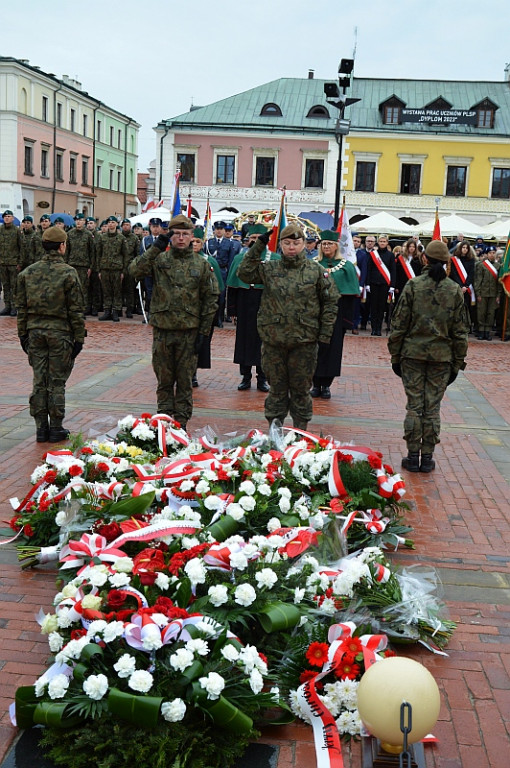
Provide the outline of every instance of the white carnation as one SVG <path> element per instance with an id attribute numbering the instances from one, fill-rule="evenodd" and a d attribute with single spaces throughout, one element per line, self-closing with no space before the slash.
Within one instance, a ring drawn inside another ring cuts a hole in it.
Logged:
<path id="1" fill-rule="evenodd" d="M 241 520 L 245 516 L 245 512 L 240 504 L 233 502 L 228 505 L 226 509 L 226 514 L 230 515 L 233 519 L 237 521 Z"/>
<path id="2" fill-rule="evenodd" d="M 252 511 L 255 509 L 256 503 L 255 499 L 251 496 L 242 496 L 238 502 L 241 507 L 246 511 Z"/>
<path id="3" fill-rule="evenodd" d="M 199 682 L 202 688 L 206 690 L 208 699 L 214 700 L 219 698 L 225 686 L 225 681 L 222 676 L 215 672 L 211 672 L 205 677 L 199 678 Z"/>
<path id="4" fill-rule="evenodd" d="M 63 698 L 65 695 L 69 686 L 69 678 L 64 674 L 58 674 L 50 680 L 48 687 L 48 693 L 51 699 Z"/>
<path id="5" fill-rule="evenodd" d="M 131 579 L 128 573 L 115 573 L 110 575 L 109 579 L 111 586 L 117 589 L 124 587 L 130 584 Z"/>
<path id="6" fill-rule="evenodd" d="M 209 484 L 206 480 L 202 479 L 196 484 L 195 489 L 196 493 L 200 495 L 204 495 L 209 492 L 210 488 Z"/>
<path id="7" fill-rule="evenodd" d="M 135 670 L 136 666 L 136 661 L 134 657 L 125 652 L 113 666 L 115 670 L 120 678 L 127 678 L 131 676 Z"/>
<path id="8" fill-rule="evenodd" d="M 258 669 L 254 668 L 250 674 L 249 683 L 253 693 L 257 694 L 261 692 L 264 684 L 263 678 Z"/>
<path id="9" fill-rule="evenodd" d="M 128 686 L 133 690 L 138 692 L 147 693 L 151 689 L 153 682 L 153 676 L 150 672 L 143 670 L 135 670 L 128 680 Z"/>
<path id="10" fill-rule="evenodd" d="M 204 502 L 204 506 L 209 510 L 214 511 L 220 509 L 223 505 L 223 501 L 218 496 L 214 495 L 210 495 L 205 498 Z"/>
<path id="11" fill-rule="evenodd" d="M 103 638 L 106 643 L 111 642 L 116 639 L 123 636 L 124 632 L 124 625 L 122 621 L 113 621 L 108 624 L 103 633 Z"/>
<path id="12" fill-rule="evenodd" d="M 186 574 L 190 580 L 192 585 L 194 586 L 198 584 L 204 583 L 206 579 L 206 569 L 204 565 L 203 561 L 198 558 L 193 558 L 186 563 L 184 570 Z"/>
<path id="13" fill-rule="evenodd" d="M 156 577 L 155 584 L 160 590 L 165 591 L 169 589 L 170 584 L 170 580 L 168 576 L 162 572 L 158 572 L 157 579 Z"/>
<path id="14" fill-rule="evenodd" d="M 254 484 L 251 480 L 244 480 L 239 486 L 239 491 L 248 495 L 251 496 L 255 493 L 256 489 L 255 485 Z"/>
<path id="15" fill-rule="evenodd" d="M 275 585 L 278 580 L 277 574 L 273 570 L 269 568 L 264 568 L 255 574 L 255 578 L 259 589 L 264 588 L 271 589 Z"/>
<path id="16" fill-rule="evenodd" d="M 281 528 L 281 523 L 279 519 L 275 517 L 274 517 L 269 520 L 267 524 L 267 528 L 270 533 Z"/>
<path id="17" fill-rule="evenodd" d="M 230 643 L 227 643 L 221 650 L 221 654 L 226 660 L 230 662 L 236 662 L 239 658 L 239 652 L 237 648 Z"/>
<path id="18" fill-rule="evenodd" d="M 235 602 L 242 606 L 249 606 L 255 601 L 256 597 L 256 593 L 254 588 L 249 584 L 240 584 L 236 589 L 234 594 L 234 598 Z"/>
<path id="19" fill-rule="evenodd" d="M 53 653 L 60 651 L 64 643 L 64 639 L 58 632 L 54 631 L 49 634 L 48 639 L 50 651 Z"/>
<path id="20" fill-rule="evenodd" d="M 196 638 L 188 641 L 185 646 L 186 649 L 201 656 L 206 656 L 209 651 L 209 647 L 206 641 L 200 638 Z"/>
<path id="21" fill-rule="evenodd" d="M 108 690 L 108 678 L 103 674 L 96 675 L 90 675 L 83 683 L 83 689 L 89 698 L 96 700 L 102 699 Z"/>
<path id="22" fill-rule="evenodd" d="M 242 552 L 234 552 L 230 554 L 230 564 L 232 568 L 240 570 L 245 570 L 248 565 L 248 560 L 245 554 L 241 551 Z"/>
<path id="23" fill-rule="evenodd" d="M 266 483 L 264 483 L 258 486 L 258 492 L 262 495 L 266 497 L 268 497 L 272 494 L 271 487 Z"/>
<path id="24" fill-rule="evenodd" d="M 186 704 L 181 698 L 176 698 L 170 702 L 163 702 L 161 709 L 162 717 L 168 722 L 179 722 L 184 718 L 186 711 Z"/>
<path id="25" fill-rule="evenodd" d="M 212 605 L 216 607 L 220 606 L 228 601 L 228 588 L 224 585 L 215 585 L 210 587 L 208 591 L 209 599 Z"/>
<path id="26" fill-rule="evenodd" d="M 169 660 L 172 667 L 178 671 L 182 672 L 189 667 L 193 663 L 194 659 L 194 654 L 190 651 L 185 648 L 179 648 L 175 653 L 171 655 Z"/>

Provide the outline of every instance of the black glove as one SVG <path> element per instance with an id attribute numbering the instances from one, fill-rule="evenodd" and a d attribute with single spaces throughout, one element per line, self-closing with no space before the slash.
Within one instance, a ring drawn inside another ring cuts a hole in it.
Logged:
<path id="1" fill-rule="evenodd" d="M 452 369 L 447 385 L 448 386 L 449 386 L 456 380 L 458 373 L 458 371 L 455 371 Z"/>
<path id="2" fill-rule="evenodd" d="M 25 334 L 25 335 L 19 337 L 20 343 L 25 354 L 28 354 L 29 350 L 29 334 Z"/>
<path id="3" fill-rule="evenodd" d="M 81 342 L 75 341 L 73 345 L 73 351 L 72 349 L 71 359 L 74 359 L 73 360 L 79 355 L 83 348 L 83 343 Z"/>
<path id="4" fill-rule="evenodd" d="M 330 348 L 330 344 L 325 342 L 319 341 L 318 347 L 319 355 L 327 355 L 329 352 Z"/>
<path id="5" fill-rule="evenodd" d="M 271 235 L 273 231 L 273 227 L 271 229 L 260 235 L 259 234 L 258 240 L 261 242 L 266 246 L 267 246 Z"/>
<path id="6" fill-rule="evenodd" d="M 402 377 L 401 363 L 392 363 L 392 369 L 395 374 L 399 377 Z"/>
<path id="7" fill-rule="evenodd" d="M 153 246 L 157 248 L 161 251 L 166 251 L 169 243 L 169 239 L 168 235 L 164 234 L 159 234 L 157 238 L 153 241 Z"/>
<path id="8" fill-rule="evenodd" d="M 194 347 L 194 352 L 198 355 L 205 341 L 206 337 L 206 335 L 199 333 L 198 333 L 195 340 Z"/>

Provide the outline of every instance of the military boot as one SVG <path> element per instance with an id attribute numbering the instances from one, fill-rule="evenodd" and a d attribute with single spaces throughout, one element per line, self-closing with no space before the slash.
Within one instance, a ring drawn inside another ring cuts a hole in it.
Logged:
<path id="1" fill-rule="evenodd" d="M 0 316 L 9 316 L 11 312 L 11 308 L 10 305 L 6 305 L 2 311 L 0 312 Z"/>
<path id="2" fill-rule="evenodd" d="M 408 456 L 403 458 L 401 462 L 401 466 L 405 469 L 411 472 L 419 472 L 420 470 L 419 452 L 409 451 Z"/>
<path id="3" fill-rule="evenodd" d="M 69 430 L 63 427 L 62 420 L 50 420 L 49 437 L 49 442 L 55 443 L 69 439 Z"/>
<path id="4" fill-rule="evenodd" d="M 84 313 L 85 316 L 92 315 L 92 307 L 89 305 L 85 308 Z"/>
<path id="5" fill-rule="evenodd" d="M 99 317 L 98 320 L 100 321 L 104 321 L 111 320 L 112 318 L 112 311 L 109 309 L 105 309 L 104 314 Z"/>
<path id="6" fill-rule="evenodd" d="M 48 419 L 40 417 L 36 419 L 36 442 L 49 442 L 49 430 Z"/>
<path id="7" fill-rule="evenodd" d="M 297 419 L 293 419 L 293 427 L 297 429 L 303 430 L 307 430 L 308 422 L 304 421 L 301 421 Z"/>
<path id="8" fill-rule="evenodd" d="M 118 311 L 115 309 L 113 309 L 112 312 L 111 316 L 111 320 L 114 322 L 119 322 L 120 320 Z"/>
<path id="9" fill-rule="evenodd" d="M 133 310 L 132 308 L 128 306 L 126 309 L 126 318 L 133 318 Z"/>
<path id="10" fill-rule="evenodd" d="M 421 459 L 421 463 L 419 468 L 420 472 L 427 473 L 432 472 L 435 468 L 435 462 L 432 454 L 422 454 Z"/>

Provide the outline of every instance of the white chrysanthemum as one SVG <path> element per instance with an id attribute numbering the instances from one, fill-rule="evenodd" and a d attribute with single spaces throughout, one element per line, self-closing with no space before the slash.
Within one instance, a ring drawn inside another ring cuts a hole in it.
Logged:
<path id="1" fill-rule="evenodd" d="M 346 708 L 353 710 L 357 707 L 357 691 L 359 684 L 359 682 L 355 680 L 346 679 L 337 681 L 336 686 L 338 694 Z"/>
<path id="2" fill-rule="evenodd" d="M 256 668 L 251 671 L 249 679 L 249 684 L 254 694 L 260 693 L 263 687 L 264 683 L 263 678 L 259 671 Z"/>
<path id="3" fill-rule="evenodd" d="M 64 674 L 56 674 L 50 681 L 48 685 L 48 694 L 51 699 L 56 699 L 63 698 L 65 695 L 69 686 L 69 678 Z"/>
<path id="4" fill-rule="evenodd" d="M 109 580 L 112 587 L 116 589 L 119 589 L 126 586 L 130 584 L 131 579 L 128 573 L 115 573 L 110 575 Z"/>
<path id="5" fill-rule="evenodd" d="M 226 660 L 230 662 L 236 662 L 239 658 L 239 650 L 234 646 L 230 643 L 227 643 L 221 650 L 221 654 Z"/>
<path id="6" fill-rule="evenodd" d="M 118 572 L 124 573 L 128 573 L 132 572 L 134 565 L 133 559 L 127 556 L 125 556 L 116 559 L 113 564 L 113 568 Z"/>
<path id="7" fill-rule="evenodd" d="M 297 692 L 296 690 L 291 690 L 289 696 L 289 701 L 290 707 L 292 711 L 295 715 L 303 720 L 308 723 L 311 723 L 311 720 L 309 716 L 303 708 Z"/>
<path id="8" fill-rule="evenodd" d="M 49 634 L 48 639 L 50 651 L 53 653 L 57 653 L 63 647 L 64 639 L 58 632 L 54 631 Z"/>
<path id="9" fill-rule="evenodd" d="M 117 425 L 119 430 L 122 430 L 127 428 L 129 429 L 132 427 L 136 420 L 132 415 L 128 415 L 123 418 L 124 419 L 119 420 Z"/>
<path id="10" fill-rule="evenodd" d="M 169 702 L 163 702 L 161 709 L 161 713 L 164 719 L 168 722 L 178 722 L 184 719 L 186 711 L 186 704 L 181 698 L 176 698 Z"/>
<path id="11" fill-rule="evenodd" d="M 228 601 L 228 588 L 224 585 L 215 585 L 210 587 L 208 591 L 209 599 L 212 605 L 216 607 L 220 606 Z"/>
<path id="12" fill-rule="evenodd" d="M 153 684 L 153 676 L 150 672 L 143 670 L 135 670 L 128 680 L 128 685 L 132 690 L 143 693 L 147 693 L 151 688 Z"/>
<path id="13" fill-rule="evenodd" d="M 246 511 L 252 511 L 256 508 L 256 503 L 255 499 L 251 496 L 242 496 L 238 502 L 241 507 Z"/>
<path id="14" fill-rule="evenodd" d="M 169 660 L 172 667 L 178 671 L 182 672 L 188 668 L 193 663 L 194 659 L 194 654 L 190 651 L 185 648 L 179 648 L 175 653 L 171 655 Z"/>
<path id="15" fill-rule="evenodd" d="M 30 479 L 32 484 L 34 485 L 45 476 L 46 472 L 50 469 L 50 466 L 46 464 L 42 464 L 35 468 L 31 475 Z"/>
<path id="16" fill-rule="evenodd" d="M 123 636 L 124 632 L 124 625 L 122 621 L 113 621 L 109 622 L 103 633 L 103 638 L 106 643 L 111 642 L 116 639 Z"/>
<path id="17" fill-rule="evenodd" d="M 255 579 L 259 588 L 259 589 L 264 588 L 270 589 L 276 584 L 278 580 L 278 576 L 272 569 L 268 568 L 264 568 L 255 574 Z"/>
<path id="18" fill-rule="evenodd" d="M 280 520 L 276 517 L 272 517 L 268 522 L 267 524 L 267 528 L 270 533 L 271 533 L 280 528 L 281 528 L 281 524 Z"/>
<path id="19" fill-rule="evenodd" d="M 131 433 L 134 438 L 138 438 L 142 440 L 151 440 L 155 438 L 155 433 L 144 421 L 140 421 L 136 426 L 132 428 Z"/>
<path id="20" fill-rule="evenodd" d="M 136 661 L 134 657 L 125 652 L 113 666 L 115 670 L 120 678 L 127 678 L 132 675 L 136 668 Z"/>
<path id="21" fill-rule="evenodd" d="M 225 681 L 223 677 L 217 673 L 211 672 L 205 677 L 199 678 L 199 682 L 202 688 L 206 690 L 208 699 L 215 700 L 219 698 L 225 686 Z"/>
<path id="22" fill-rule="evenodd" d="M 226 514 L 230 515 L 234 520 L 239 521 L 243 519 L 245 515 L 245 511 L 239 503 L 232 502 L 227 506 L 226 510 Z"/>
<path id="23" fill-rule="evenodd" d="M 170 581 L 169 576 L 159 571 L 156 579 L 155 584 L 160 590 L 165 591 L 169 589 Z"/>
<path id="24" fill-rule="evenodd" d="M 256 594 L 255 590 L 251 585 L 246 583 L 238 586 L 235 591 L 234 596 L 235 602 L 242 606 L 246 607 L 250 605 L 254 602 L 256 598 Z"/>
<path id="25" fill-rule="evenodd" d="M 185 648 L 190 651 L 200 656 L 206 656 L 209 651 L 209 647 L 207 642 L 200 638 L 195 638 L 186 642 Z"/>
<path id="26" fill-rule="evenodd" d="M 83 683 L 83 689 L 89 698 L 96 700 L 102 699 L 108 690 L 108 678 L 103 674 L 96 675 L 90 675 Z"/>
<path id="27" fill-rule="evenodd" d="M 245 552 L 239 551 L 241 552 L 234 552 L 230 554 L 230 564 L 233 569 L 244 570 L 248 567 L 248 559 L 244 553 Z"/>
<path id="28" fill-rule="evenodd" d="M 204 583 L 206 579 L 206 569 L 204 565 L 203 561 L 198 558 L 193 558 L 186 563 L 184 570 L 191 582 L 192 586 L 199 584 Z"/>
<path id="29" fill-rule="evenodd" d="M 239 491 L 249 496 L 255 495 L 256 488 L 254 484 L 251 480 L 244 480 L 239 486 Z"/>

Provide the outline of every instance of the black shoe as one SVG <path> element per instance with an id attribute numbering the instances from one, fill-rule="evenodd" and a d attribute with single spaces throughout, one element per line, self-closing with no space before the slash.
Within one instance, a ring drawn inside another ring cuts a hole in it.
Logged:
<path id="1" fill-rule="evenodd" d="M 321 396 L 321 399 L 331 399 L 331 396 L 330 387 L 326 386 L 325 385 L 322 389 L 320 396 Z"/>
<path id="2" fill-rule="evenodd" d="M 12 317 L 16 317 L 17 315 L 17 309 L 15 308 L 11 308 L 10 312 L 10 316 Z"/>
<path id="3" fill-rule="evenodd" d="M 265 393 L 269 392 L 270 388 L 268 382 L 265 380 L 267 379 L 259 378 L 257 380 L 257 390 L 258 390 Z"/>
<path id="4" fill-rule="evenodd" d="M 195 374 L 192 378 L 192 387 L 195 388 L 199 386 L 199 383 L 196 375 Z"/>
<path id="5" fill-rule="evenodd" d="M 487 333 L 485 337 L 485 338 L 487 341 L 491 341 L 493 337 L 492 336 L 490 333 Z"/>
<path id="6" fill-rule="evenodd" d="M 126 318 L 133 318 L 133 312 L 131 308 L 129 306 L 126 310 Z"/>
<path id="7" fill-rule="evenodd" d="M 118 311 L 114 309 L 113 311 L 112 309 L 111 320 L 114 322 L 119 322 L 120 320 Z M 123 312 L 119 313 L 122 314 L 122 313 Z"/>
<path id="8" fill-rule="evenodd" d="M 223 328 L 223 322 L 220 318 L 217 323 L 217 327 L 219 328 Z"/>
<path id="9" fill-rule="evenodd" d="M 49 432 L 49 437 L 48 442 L 53 443 L 63 441 L 68 439 L 70 432 L 66 429 L 62 427 L 50 427 Z"/>
<path id="10" fill-rule="evenodd" d="M 40 443 L 47 442 L 49 442 L 49 427 L 47 426 L 45 427 L 41 427 L 36 429 L 36 441 Z"/>
<path id="11" fill-rule="evenodd" d="M 96 309 L 92 309 L 90 312 L 90 315 L 96 317 L 98 316 L 98 311 Z"/>
<path id="12" fill-rule="evenodd" d="M 401 466 L 405 469 L 411 472 L 416 472 L 420 471 L 419 452 L 408 452 L 408 456 L 402 459 Z"/>
<path id="13" fill-rule="evenodd" d="M 247 390 L 251 388 L 251 376 L 244 376 L 241 382 L 238 386 L 238 391 L 242 391 Z"/>
<path id="14" fill-rule="evenodd" d="M 310 391 L 310 396 L 311 394 L 312 398 L 316 398 L 321 396 L 321 387 L 317 386 L 314 386 Z"/>
<path id="15" fill-rule="evenodd" d="M 10 316 L 11 312 L 11 307 L 9 306 L 5 306 L 3 310 L 0 312 L 0 316 Z"/>
<path id="16" fill-rule="evenodd" d="M 107 321 L 112 319 L 112 314 L 111 310 L 105 310 L 104 314 L 99 317 L 98 320 L 101 321 Z"/>
<path id="17" fill-rule="evenodd" d="M 419 468 L 420 472 L 429 473 L 435 469 L 435 462 L 432 457 L 432 454 L 422 454 L 421 459 L 421 463 Z"/>

